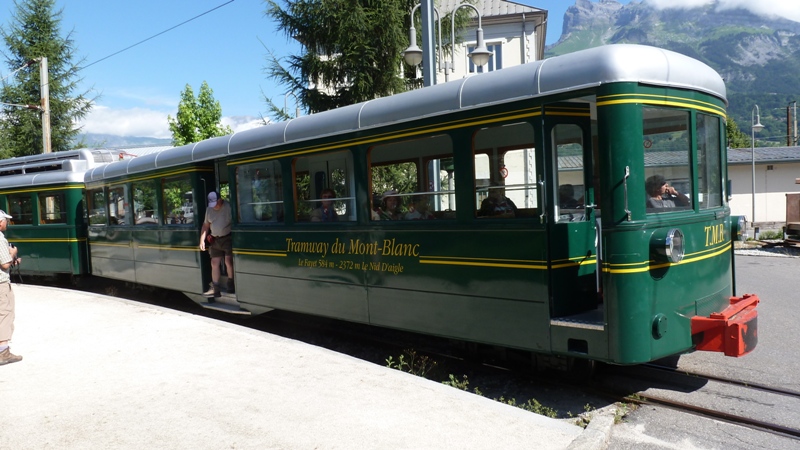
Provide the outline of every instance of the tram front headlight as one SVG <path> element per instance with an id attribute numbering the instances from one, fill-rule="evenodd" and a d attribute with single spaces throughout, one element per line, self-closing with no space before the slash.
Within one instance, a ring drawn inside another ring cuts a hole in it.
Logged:
<path id="1" fill-rule="evenodd" d="M 654 233 L 651 240 L 651 248 L 656 255 L 672 263 L 678 263 L 684 258 L 685 242 L 683 233 L 676 228 L 666 230 L 660 230 Z"/>

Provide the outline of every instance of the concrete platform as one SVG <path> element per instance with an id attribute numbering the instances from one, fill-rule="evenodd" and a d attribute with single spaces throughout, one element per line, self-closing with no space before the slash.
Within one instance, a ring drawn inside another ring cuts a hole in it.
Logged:
<path id="1" fill-rule="evenodd" d="M 17 301 L 16 329 L 11 347 L 14 353 L 24 356 L 24 361 L 0 367 L 0 449 L 78 448 L 83 449 L 131 449 L 154 448 L 185 449 L 489 449 L 530 448 L 534 449 L 605 448 L 612 421 L 596 419 L 587 430 L 567 422 L 540 416 L 434 382 L 300 342 L 211 319 L 95 294 L 36 286 L 14 285 Z"/>

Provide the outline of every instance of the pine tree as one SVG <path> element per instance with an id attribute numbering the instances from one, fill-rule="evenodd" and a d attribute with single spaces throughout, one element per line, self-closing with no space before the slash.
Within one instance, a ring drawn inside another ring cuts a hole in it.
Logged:
<path id="1" fill-rule="evenodd" d="M 83 58 L 76 60 L 76 49 L 71 32 L 62 37 L 60 26 L 63 10 L 55 10 L 55 0 L 14 0 L 15 10 L 12 14 L 11 23 L 0 28 L 0 34 L 7 48 L 3 53 L 10 73 L 38 58 L 46 57 L 48 61 L 49 95 L 52 151 L 70 150 L 74 138 L 81 129 L 76 125 L 92 108 L 91 90 L 75 94 L 81 79 L 78 75 Z M 35 110 L 10 106 L 6 104 L 41 105 L 40 73 L 38 63 L 29 65 L 4 81 L 0 93 L 0 100 L 3 104 L 0 119 L 0 157 L 19 156 L 42 153 L 42 136 L 41 113 Z"/>
<path id="2" fill-rule="evenodd" d="M 233 132 L 230 127 L 221 125 L 222 109 L 220 103 L 214 99 L 212 90 L 204 80 L 196 99 L 191 86 L 187 84 L 181 95 L 181 99 L 175 119 L 168 115 L 169 128 L 172 133 L 173 145 L 178 146 L 199 141 L 213 137 L 229 134 Z"/>
<path id="3" fill-rule="evenodd" d="M 290 38 L 298 40 L 303 46 L 303 54 L 288 56 L 285 66 L 270 53 L 266 74 L 295 94 L 299 102 L 310 112 L 319 112 L 402 92 L 421 83 L 413 79 L 413 69 L 404 74 L 407 68 L 402 61 L 402 54 L 409 44 L 410 10 L 419 0 L 285 0 L 285 9 L 273 0 L 267 0 L 268 7 L 266 13 L 278 23 L 278 27 Z M 460 9 L 456 18 L 456 29 L 462 29 L 469 21 L 469 11 Z M 442 34 L 450 37 L 450 16 L 447 11 L 442 11 Z M 272 113 L 280 119 L 285 119 L 286 115 L 267 98 Z M 421 14 L 417 12 L 413 20 L 418 24 Z M 449 51 L 449 39 L 445 39 L 445 52 Z M 415 25 L 420 34 L 422 26 Z"/>

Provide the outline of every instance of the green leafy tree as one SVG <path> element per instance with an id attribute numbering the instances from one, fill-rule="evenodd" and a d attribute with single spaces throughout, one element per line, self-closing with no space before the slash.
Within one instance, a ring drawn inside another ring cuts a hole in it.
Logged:
<path id="1" fill-rule="evenodd" d="M 378 194 L 391 190 L 401 193 L 411 193 L 417 191 L 417 167 L 415 163 L 408 162 L 404 163 L 372 167 L 372 184 L 374 192 Z"/>
<path id="2" fill-rule="evenodd" d="M 269 51 L 266 74 L 295 94 L 299 102 L 310 112 L 319 112 L 398 93 L 421 84 L 414 71 L 402 63 L 402 53 L 409 46 L 408 35 L 411 20 L 409 13 L 418 0 L 285 0 L 285 9 L 272 0 L 266 0 L 267 6 L 266 14 L 275 20 L 279 28 L 289 37 L 303 43 L 302 54 L 288 56 L 285 65 Z M 460 8 L 456 17 L 456 30 L 462 29 L 469 21 L 469 8 Z M 270 100 L 266 99 L 273 116 L 280 120 L 288 118 L 287 114 Z M 450 14 L 442 13 L 442 36 L 450 36 Z M 414 16 L 417 31 L 421 34 L 420 15 L 418 11 Z M 448 39 L 443 39 L 445 54 L 449 53 L 451 47 Z"/>
<path id="3" fill-rule="evenodd" d="M 8 69 L 12 72 L 41 57 L 48 58 L 49 101 L 50 105 L 51 147 L 54 152 L 71 149 L 73 140 L 80 130 L 76 123 L 90 111 L 95 98 L 90 98 L 91 90 L 76 94 L 81 79 L 78 75 L 83 58 L 76 60 L 76 49 L 71 32 L 62 37 L 60 26 L 63 9 L 55 10 L 55 0 L 14 0 L 14 9 L 10 23 L 0 28 L 0 34 L 7 49 L 2 51 Z M 40 73 L 38 63 L 29 65 L 4 81 L 0 93 L 0 102 L 4 103 L 0 117 L 0 156 L 6 157 L 36 154 L 42 152 L 42 129 L 40 111 L 15 107 L 6 104 L 41 105 Z"/>
<path id="4" fill-rule="evenodd" d="M 733 118 L 730 116 L 727 118 L 726 131 L 729 148 L 747 148 L 751 146 L 751 138 L 740 130 Z"/>
<path id="5" fill-rule="evenodd" d="M 214 99 L 212 90 L 204 80 L 197 97 L 196 98 L 191 86 L 187 84 L 181 95 L 181 100 L 178 106 L 178 111 L 175 118 L 168 116 L 169 127 L 172 134 L 173 145 L 178 146 L 218 136 L 222 136 L 233 132 L 231 128 L 220 123 L 222 115 L 222 109 L 219 102 Z"/>

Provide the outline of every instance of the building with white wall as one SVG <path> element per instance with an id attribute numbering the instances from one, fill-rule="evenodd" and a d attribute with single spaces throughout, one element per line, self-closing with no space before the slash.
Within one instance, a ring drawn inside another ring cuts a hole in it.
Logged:
<path id="1" fill-rule="evenodd" d="M 755 223 L 764 229 L 779 228 L 786 222 L 786 193 L 800 193 L 800 184 L 794 183 L 800 176 L 800 146 L 793 147 L 763 147 L 754 149 L 755 163 Z M 749 223 L 753 218 L 753 169 L 751 148 L 728 149 L 728 170 L 731 183 L 730 204 L 732 214 L 746 216 Z"/>
<path id="2" fill-rule="evenodd" d="M 455 80 L 477 73 L 496 70 L 529 62 L 543 59 L 548 11 L 503 0 L 480 0 L 474 5 L 480 12 L 485 45 L 493 54 L 488 64 L 482 67 L 475 66 L 468 57 L 468 53 L 477 46 L 476 33 L 478 26 L 478 17 L 473 9 L 468 7 L 458 8 L 470 13 L 472 20 L 468 27 L 460 33 L 461 44 L 457 45 L 453 57 L 447 56 L 437 63 L 436 84 L 443 83 L 447 80 Z M 458 0 L 440 0 L 435 2 L 435 6 L 444 20 L 462 2 Z M 449 64 L 451 60 L 455 62 L 452 72 L 447 77 L 444 72 L 445 62 Z M 452 37 L 442 35 L 442 42 L 448 45 Z"/>

